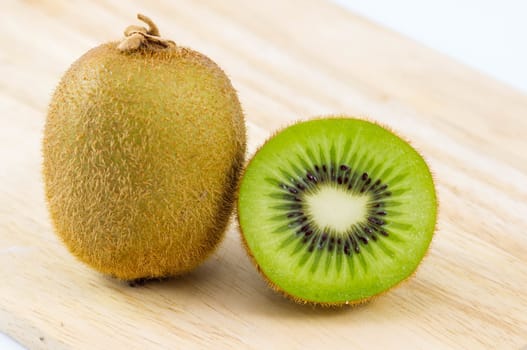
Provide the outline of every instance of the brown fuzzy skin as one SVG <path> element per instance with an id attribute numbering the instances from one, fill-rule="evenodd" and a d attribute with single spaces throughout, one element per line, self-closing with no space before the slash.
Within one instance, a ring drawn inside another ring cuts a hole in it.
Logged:
<path id="1" fill-rule="evenodd" d="M 222 238 L 233 208 L 235 191 L 245 157 L 246 133 L 244 118 L 236 93 L 224 72 L 211 60 L 198 52 L 182 47 L 144 47 L 132 52 L 122 52 L 117 49 L 118 43 L 112 42 L 92 49 L 73 64 L 63 77 L 50 103 L 43 139 L 43 173 L 48 206 L 55 231 L 72 253 L 83 262 L 103 273 L 125 280 L 174 276 L 190 271 L 206 259 L 214 250 Z"/>
<path id="2" fill-rule="evenodd" d="M 271 289 L 297 304 L 308 305 L 315 307 L 330 308 L 338 308 L 346 306 L 354 307 L 368 303 L 379 297 L 400 286 L 411 279 L 417 272 L 417 268 L 407 277 L 390 288 L 375 295 L 365 298 L 351 301 L 333 302 L 321 302 L 312 300 L 308 300 L 292 295 L 288 293 L 268 278 L 265 273 L 260 267 L 250 250 L 244 235 L 242 227 L 238 215 L 236 215 L 237 222 L 243 247 L 253 265 Z M 276 135 L 286 128 L 304 120 L 299 120 L 290 124 L 274 132 L 256 151 L 246 163 L 242 172 L 241 179 L 245 174 L 245 172 L 258 152 Z M 410 144 L 406 138 L 403 138 L 391 128 L 377 122 L 368 118 L 360 118 L 378 125 L 388 130 Z M 345 115 L 329 115 L 310 118 L 308 120 L 313 120 L 333 118 L 355 118 Z M 236 196 L 237 207 L 236 214 L 239 212 L 239 200 L 238 200 L 241 180 L 237 186 Z M 424 255 L 423 260 L 428 256 L 433 240 Z M 433 231 L 437 232 L 437 220 Z M 432 172 L 432 177 L 435 187 L 435 180 Z"/>

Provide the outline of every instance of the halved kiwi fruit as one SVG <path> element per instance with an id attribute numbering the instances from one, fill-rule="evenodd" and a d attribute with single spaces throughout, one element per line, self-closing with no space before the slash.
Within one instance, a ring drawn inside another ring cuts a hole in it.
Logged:
<path id="1" fill-rule="evenodd" d="M 272 287 L 296 301 L 327 305 L 350 304 L 362 302 L 388 290 L 407 278 L 415 271 L 428 249 L 435 229 L 437 205 L 433 180 L 427 164 L 414 148 L 390 131 L 376 124 L 362 120 L 344 117 L 334 117 L 298 123 L 283 130 L 270 139 L 254 156 L 247 167 L 240 185 L 238 204 L 238 216 L 244 242 L 249 253 L 257 267 Z"/>

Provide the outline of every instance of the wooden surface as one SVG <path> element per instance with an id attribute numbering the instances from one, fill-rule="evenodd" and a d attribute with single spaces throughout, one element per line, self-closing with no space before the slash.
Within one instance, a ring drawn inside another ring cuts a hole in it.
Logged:
<path id="1" fill-rule="evenodd" d="M 298 2 L 270 1 L 137 1 L 132 5 L 125 1 L 5 0 L 0 5 L 0 222 L 0 329 L 32 349 L 111 349 L 236 348 L 367 349 L 408 348 L 519 349 L 527 345 L 527 97 L 445 57 L 322 0 Z M 40 170 L 40 145 L 47 104 L 62 72 L 81 54 L 99 43 L 120 38 L 126 25 L 138 24 L 134 16 L 139 10 L 155 19 L 164 36 L 209 55 L 223 67 L 238 90 L 248 120 L 250 154 L 273 131 L 296 120 L 322 114 L 345 113 L 367 117 L 387 124 L 410 140 L 425 156 L 434 172 L 441 204 L 438 229 L 428 256 L 414 278 L 392 292 L 362 307 L 337 310 L 315 309 L 291 303 L 267 288 L 241 249 L 238 229 L 232 227 L 218 252 L 195 272 L 177 279 L 134 289 L 96 273 L 74 260 L 53 234 L 45 207 Z"/>

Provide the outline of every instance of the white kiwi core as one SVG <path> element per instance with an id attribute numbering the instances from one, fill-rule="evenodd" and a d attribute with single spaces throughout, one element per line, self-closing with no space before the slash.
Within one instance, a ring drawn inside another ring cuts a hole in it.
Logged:
<path id="1" fill-rule="evenodd" d="M 368 211 L 368 203 L 371 197 L 367 194 L 360 194 L 349 192 L 333 186 L 329 185 L 325 186 L 321 186 L 317 192 L 306 194 L 304 198 L 309 215 L 317 226 L 322 229 L 329 229 L 338 232 L 346 232 L 350 229 L 352 225 L 362 222 L 366 219 Z"/>

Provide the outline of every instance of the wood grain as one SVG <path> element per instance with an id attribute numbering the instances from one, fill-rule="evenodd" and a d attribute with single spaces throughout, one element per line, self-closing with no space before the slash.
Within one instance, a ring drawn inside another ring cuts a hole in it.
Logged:
<path id="1" fill-rule="evenodd" d="M 365 349 L 404 348 L 517 349 L 527 345 L 527 96 L 323 0 L 295 1 L 137 1 L 133 3 L 112 0 L 82 1 L 6 0 L 1 3 L 0 40 L 0 261 L 0 329 L 32 349 L 100 349 L 241 348 L 350 348 Z M 345 113 L 371 118 L 387 125 L 410 140 L 428 160 L 435 175 L 441 205 L 438 230 L 428 256 L 414 278 L 392 292 L 367 305 L 351 309 L 327 310 L 296 305 L 267 289 L 241 249 L 238 229 L 231 227 L 219 251 L 195 272 L 181 278 L 134 288 L 97 274 L 73 259 L 52 232 L 43 198 L 40 145 L 47 104 L 61 73 L 84 52 L 99 43 L 120 38 L 125 27 L 136 22 L 135 15 L 139 10 L 155 19 L 163 35 L 207 54 L 226 70 L 238 91 L 247 116 L 251 154 L 274 130 L 298 120 L 317 115 Z"/>

